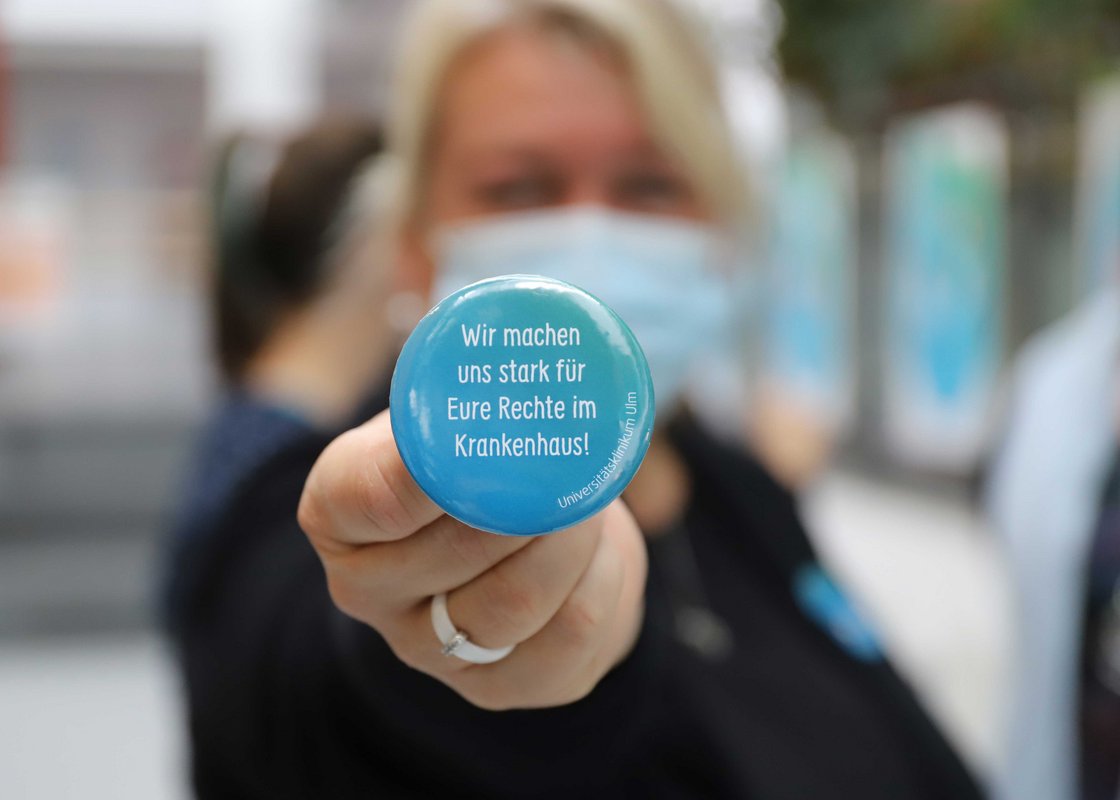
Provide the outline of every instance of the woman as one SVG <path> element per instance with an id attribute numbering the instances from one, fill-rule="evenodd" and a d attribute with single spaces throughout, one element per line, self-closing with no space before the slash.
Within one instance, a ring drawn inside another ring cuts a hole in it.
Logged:
<path id="1" fill-rule="evenodd" d="M 171 621 L 181 613 L 192 571 L 187 563 L 195 548 L 189 543 L 210 533 L 236 487 L 270 456 L 316 429 L 334 430 L 351 415 L 376 372 L 384 368 L 387 342 L 383 319 L 369 313 L 369 305 L 384 297 L 383 270 L 376 267 L 377 236 L 370 220 L 372 198 L 351 204 L 351 187 L 366 165 L 383 151 L 381 128 L 364 118 L 337 117 L 324 119 L 282 142 L 242 133 L 229 137 L 218 150 L 212 175 L 212 305 L 215 328 L 215 349 L 226 391 L 203 431 L 188 480 L 188 490 L 172 535 L 172 569 L 165 594 Z"/>
<path id="2" fill-rule="evenodd" d="M 206 555 L 209 582 L 183 638 L 191 695 L 196 785 L 204 796 L 568 797 L 923 798 L 977 798 L 972 780 L 880 654 L 874 639 L 816 562 L 790 496 L 753 461 L 718 444 L 691 421 L 679 399 L 696 351 L 717 334 L 743 206 L 733 149 L 704 45 L 674 8 L 658 0 L 433 0 L 420 4 L 407 37 L 390 129 L 400 248 L 396 291 L 434 299 L 486 272 L 530 271 L 586 283 L 631 323 L 652 364 L 661 424 L 640 472 L 625 495 L 600 515 L 557 535 L 523 539 L 480 533 L 443 515 L 408 477 L 392 440 L 383 389 L 369 403 L 370 421 L 333 440 L 310 438 L 264 467 L 231 505 L 223 536 Z M 513 650 L 496 662 L 478 665 L 444 653 L 430 621 L 431 598 L 445 592 L 449 616 L 477 648 Z"/>

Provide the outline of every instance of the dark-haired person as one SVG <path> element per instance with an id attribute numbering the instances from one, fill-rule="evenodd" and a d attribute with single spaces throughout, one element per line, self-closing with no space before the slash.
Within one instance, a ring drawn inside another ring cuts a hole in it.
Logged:
<path id="1" fill-rule="evenodd" d="M 285 445 L 313 430 L 329 429 L 345 419 L 377 373 L 385 368 L 386 333 L 384 313 L 386 271 L 378 242 L 377 208 L 370 187 L 358 192 L 356 178 L 383 152 L 381 128 L 361 117 L 326 118 L 287 140 L 276 141 L 241 132 L 231 136 L 218 147 L 211 182 L 211 296 L 215 349 L 224 385 L 223 396 L 201 434 L 188 478 L 187 490 L 174 526 L 165 609 L 174 625 L 191 577 L 192 541 L 210 532 L 241 480 Z"/>

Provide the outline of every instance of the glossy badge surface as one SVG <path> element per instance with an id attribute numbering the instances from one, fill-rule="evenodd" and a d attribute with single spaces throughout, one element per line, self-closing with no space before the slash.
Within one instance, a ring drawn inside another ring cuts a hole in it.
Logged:
<path id="1" fill-rule="evenodd" d="M 516 275 L 489 279 L 467 286 L 443 300 L 421 320 L 402 349 L 393 377 L 390 401 L 392 428 L 403 462 L 424 492 L 448 514 L 476 528 L 501 534 L 532 535 L 557 531 L 580 522 L 605 508 L 629 484 L 648 448 L 654 417 L 654 399 L 648 366 L 635 337 L 616 314 L 591 295 L 566 283 L 540 276 Z"/>

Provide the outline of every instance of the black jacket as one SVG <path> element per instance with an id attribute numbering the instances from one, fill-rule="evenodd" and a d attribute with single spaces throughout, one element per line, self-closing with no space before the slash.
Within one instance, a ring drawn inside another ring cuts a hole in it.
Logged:
<path id="1" fill-rule="evenodd" d="M 399 663 L 375 631 L 339 613 L 330 601 L 319 561 L 297 526 L 295 513 L 303 482 L 329 437 L 310 434 L 275 456 L 244 482 L 214 529 L 191 539 L 190 570 L 174 630 L 187 681 L 195 787 L 202 798 L 707 798 L 890 800 L 969 800 L 980 796 L 972 779 L 886 661 L 856 658 L 799 609 L 790 589 L 794 571 L 816 562 L 791 496 L 752 461 L 710 439 L 695 425 L 682 420 L 670 433 L 691 472 L 694 494 L 682 531 L 651 542 L 646 620 L 634 652 L 579 703 L 555 709 L 496 713 L 476 709 L 438 682 Z M 687 608 L 700 608 L 703 625 L 688 624 Z"/>

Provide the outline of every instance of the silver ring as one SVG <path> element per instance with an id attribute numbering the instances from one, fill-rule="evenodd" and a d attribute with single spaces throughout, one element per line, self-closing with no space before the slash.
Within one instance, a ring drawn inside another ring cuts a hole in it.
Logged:
<path id="1" fill-rule="evenodd" d="M 441 593 L 433 597 L 431 605 L 431 621 L 437 638 L 441 644 L 441 652 L 446 656 L 454 656 L 469 663 L 482 664 L 494 663 L 508 656 L 514 649 L 515 645 L 494 649 L 481 647 L 470 642 L 467 633 L 455 627 L 451 620 L 447 608 L 447 593 Z"/>

